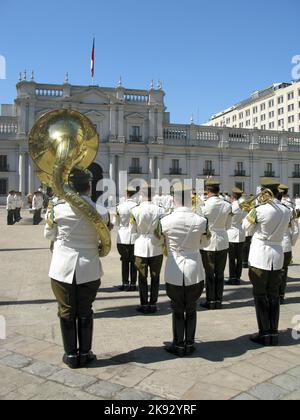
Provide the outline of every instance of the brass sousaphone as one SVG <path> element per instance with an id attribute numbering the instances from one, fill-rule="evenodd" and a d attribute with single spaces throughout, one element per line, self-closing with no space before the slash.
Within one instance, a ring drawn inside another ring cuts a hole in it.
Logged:
<path id="1" fill-rule="evenodd" d="M 99 146 L 99 137 L 92 123 L 87 117 L 76 111 L 71 110 L 59 109 L 45 114 L 38 120 L 32 129 L 29 138 L 29 150 L 31 157 L 37 168 L 37 175 L 42 183 L 52 188 L 55 195 L 61 199 L 66 201 L 84 215 L 89 222 L 92 223 L 100 237 L 101 244 L 99 248 L 99 253 L 100 257 L 104 257 L 108 255 L 111 249 L 111 238 L 110 233 L 106 224 L 94 207 L 89 204 L 74 191 L 69 184 L 69 176 L 74 168 L 82 170 L 88 168 L 95 159 L 97 155 Z"/>

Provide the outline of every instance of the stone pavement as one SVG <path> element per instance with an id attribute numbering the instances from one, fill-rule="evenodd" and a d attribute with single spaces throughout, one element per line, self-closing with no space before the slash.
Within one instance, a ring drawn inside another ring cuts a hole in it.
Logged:
<path id="1" fill-rule="evenodd" d="M 105 276 L 95 306 L 95 333 L 94 350 L 98 355 L 98 361 L 88 369 L 77 371 L 67 370 L 60 360 L 63 352 L 58 321 L 56 315 L 56 303 L 53 297 L 47 274 L 51 257 L 47 242 L 43 240 L 43 226 L 30 226 L 28 213 L 24 212 L 25 219 L 20 225 L 9 227 L 5 226 L 5 210 L 0 209 L 0 320 L 5 317 L 7 325 L 7 340 L 0 340 L 0 399 L 80 399 L 150 400 L 162 399 L 213 400 L 300 399 L 300 341 L 292 338 L 292 329 L 300 319 L 300 243 L 295 250 L 286 303 L 282 308 L 281 325 L 281 345 L 277 348 L 261 348 L 249 342 L 248 335 L 256 331 L 256 322 L 250 285 L 245 270 L 243 286 L 226 288 L 224 310 L 212 312 L 199 311 L 199 319 L 197 335 L 197 354 L 185 359 L 176 359 L 162 349 L 163 342 L 171 340 L 171 314 L 169 302 L 162 284 L 160 302 L 160 312 L 155 316 L 140 316 L 134 311 L 139 301 L 136 293 L 122 293 L 116 288 L 120 281 L 120 264 L 116 249 L 104 261 Z"/>

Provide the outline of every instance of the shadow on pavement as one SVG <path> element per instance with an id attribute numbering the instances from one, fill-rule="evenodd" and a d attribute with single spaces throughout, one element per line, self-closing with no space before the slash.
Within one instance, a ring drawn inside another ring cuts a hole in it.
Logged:
<path id="1" fill-rule="evenodd" d="M 263 348 L 260 346 L 256 345 L 249 340 L 249 336 L 247 335 L 232 340 L 224 341 L 215 341 L 197 344 L 197 351 L 188 358 L 198 359 L 202 359 L 213 362 L 222 362 L 228 359 L 239 357 L 247 353 L 248 351 Z M 144 347 L 122 354 L 114 356 L 108 359 L 99 359 L 93 364 L 89 366 L 89 369 L 105 367 L 113 365 L 119 365 L 131 363 L 137 363 L 145 365 L 160 362 L 177 359 L 176 357 L 167 353 L 162 345 L 161 347 Z M 289 330 L 282 332 L 280 338 L 280 346 L 277 348 L 290 347 L 295 345 L 299 345 L 299 341 L 294 340 L 292 337 L 292 330 Z"/>

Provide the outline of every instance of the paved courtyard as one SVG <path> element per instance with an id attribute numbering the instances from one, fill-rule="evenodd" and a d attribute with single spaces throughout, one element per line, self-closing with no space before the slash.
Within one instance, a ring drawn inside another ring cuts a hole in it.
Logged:
<path id="1" fill-rule="evenodd" d="M 160 312 L 155 316 L 142 316 L 134 312 L 139 300 L 136 293 L 121 293 L 116 287 L 120 282 L 120 262 L 115 246 L 111 255 L 104 260 L 105 276 L 95 304 L 95 331 L 94 350 L 98 356 L 98 361 L 87 370 L 68 371 L 60 361 L 63 352 L 55 301 L 52 294 L 47 274 L 51 257 L 47 241 L 43 240 L 43 226 L 30 226 L 28 212 L 24 211 L 24 221 L 18 226 L 5 226 L 6 211 L 0 208 L 0 316 L 5 317 L 7 325 L 7 340 L 0 340 L 0 399 L 113 399 L 117 400 L 184 399 L 192 400 L 221 399 L 300 399 L 300 341 L 292 338 L 293 319 L 300 316 L 300 242 L 294 252 L 294 264 L 291 268 L 286 305 L 282 307 L 281 325 L 282 335 L 280 348 L 261 348 L 249 342 L 248 335 L 257 329 L 251 290 L 245 270 L 242 286 L 226 288 L 224 310 L 212 312 L 199 311 L 196 354 L 186 359 L 176 359 L 163 350 L 163 343 L 171 340 L 171 314 L 169 302 L 162 284 L 160 296 Z"/>

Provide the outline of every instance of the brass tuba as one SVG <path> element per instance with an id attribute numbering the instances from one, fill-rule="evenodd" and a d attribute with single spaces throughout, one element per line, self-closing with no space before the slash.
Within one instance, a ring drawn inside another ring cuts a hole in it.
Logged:
<path id="1" fill-rule="evenodd" d="M 255 204 L 257 200 L 258 205 L 263 205 L 269 203 L 274 200 L 274 196 L 273 192 L 269 189 L 264 189 L 256 196 L 254 196 L 248 200 L 245 201 L 239 204 L 242 211 L 249 212 L 255 208 Z"/>
<path id="2" fill-rule="evenodd" d="M 42 116 L 36 123 L 30 132 L 29 141 L 29 150 L 31 157 L 37 168 L 37 175 L 42 183 L 48 186 L 52 187 L 54 194 L 67 202 L 78 210 L 93 224 L 100 238 L 101 243 L 99 247 L 99 256 L 104 257 L 108 255 L 111 249 L 111 237 L 107 226 L 95 208 L 89 204 L 72 189 L 69 184 L 69 178 L 71 171 L 75 168 L 82 170 L 88 168 L 95 159 L 98 152 L 99 144 L 99 137 L 92 123 L 87 117 L 76 111 L 62 109 L 49 112 Z"/>

